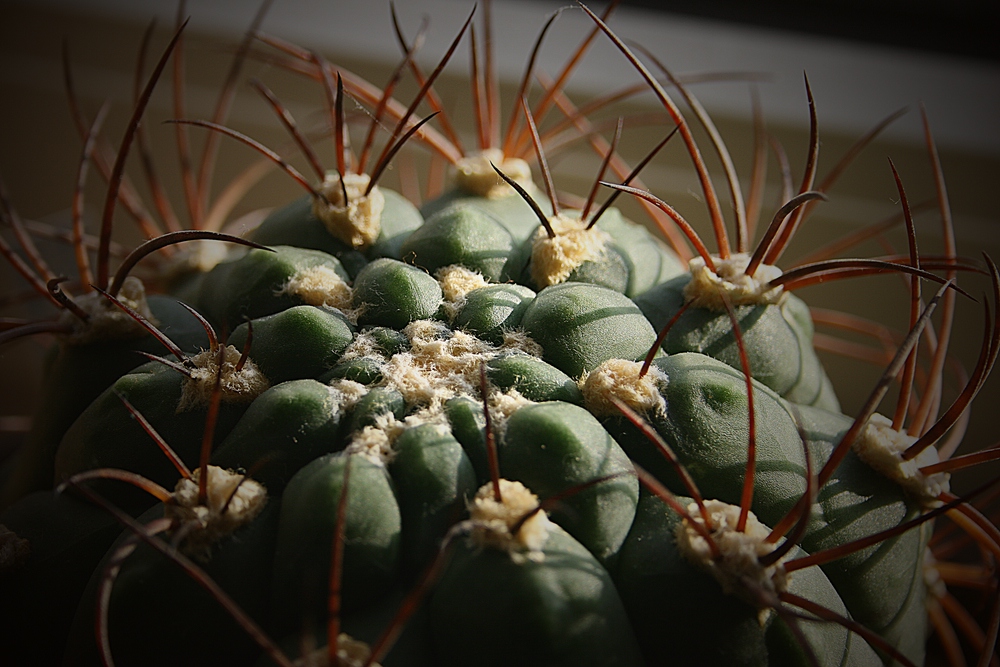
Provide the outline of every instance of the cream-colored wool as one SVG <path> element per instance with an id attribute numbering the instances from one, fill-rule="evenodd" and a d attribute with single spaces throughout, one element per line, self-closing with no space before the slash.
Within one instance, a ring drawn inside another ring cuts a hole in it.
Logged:
<path id="1" fill-rule="evenodd" d="M 453 321 L 465 303 L 467 294 L 472 291 L 486 286 L 490 283 L 478 272 L 457 264 L 440 268 L 434 274 L 441 287 L 444 301 L 442 306 L 449 321 Z"/>
<path id="2" fill-rule="evenodd" d="M 549 238 L 547 230 L 542 227 L 536 230 L 532 243 L 531 270 L 532 278 L 540 288 L 564 282 L 574 270 L 587 261 L 597 260 L 607 252 L 607 246 L 611 238 L 607 233 L 594 227 L 588 230 L 585 223 L 577 218 L 561 215 L 548 218 L 555 236 Z"/>
<path id="3" fill-rule="evenodd" d="M 761 566 L 759 558 L 773 551 L 777 545 L 765 542 L 770 530 L 760 522 L 752 512 L 748 514 L 745 531 L 736 531 L 741 507 L 715 500 L 705 500 L 704 504 L 710 519 L 708 531 L 720 552 L 720 557 L 714 558 L 708 543 L 691 525 L 687 518 L 676 525 L 675 536 L 678 548 L 683 557 L 715 578 L 725 593 L 737 596 L 756 608 L 760 606 L 760 590 L 772 598 L 778 593 L 786 591 L 790 577 L 784 567 L 784 558 L 768 566 Z M 698 505 L 694 501 L 686 507 L 691 521 L 706 526 Z M 761 623 L 765 622 L 769 613 L 767 608 L 762 608 L 760 617 Z"/>
<path id="4" fill-rule="evenodd" d="M 903 452 L 918 439 L 893 429 L 891 420 L 882 415 L 875 413 L 870 419 L 855 441 L 852 448 L 857 456 L 875 470 L 900 485 L 908 495 L 917 500 L 927 509 L 941 505 L 938 496 L 950 490 L 950 477 L 949 473 L 922 474 L 920 468 L 941 462 L 938 453 L 932 445 L 910 460 L 903 460 Z"/>
<path id="5" fill-rule="evenodd" d="M 544 511 L 535 511 L 538 506 L 538 497 L 519 482 L 499 479 L 501 501 L 495 501 L 492 481 L 481 487 L 469 505 L 471 531 L 470 538 L 478 547 L 488 547 L 508 552 L 514 560 L 528 559 L 538 561 L 544 558 L 543 549 L 553 525 Z M 511 532 L 521 523 L 516 533 Z M 534 511 L 526 521 L 524 517 Z"/>
<path id="6" fill-rule="evenodd" d="M 503 340 L 502 349 L 511 350 L 518 350 L 535 357 L 540 358 L 544 355 L 542 346 L 529 337 L 527 333 L 519 328 L 514 330 L 507 330 L 503 332 Z"/>
<path id="7" fill-rule="evenodd" d="M 267 501 L 267 490 L 259 483 L 241 474 L 210 465 L 206 470 L 207 477 L 206 500 L 205 505 L 199 502 L 200 469 L 193 471 L 191 478 L 183 478 L 177 483 L 170 502 L 166 503 L 164 511 L 166 518 L 173 520 L 184 535 L 180 549 L 186 554 L 204 562 L 210 560 L 212 547 L 219 540 L 252 521 L 263 509 Z"/>
<path id="8" fill-rule="evenodd" d="M 329 203 L 317 198 L 313 200 L 313 213 L 334 237 L 355 248 L 364 248 L 373 244 L 377 239 L 381 230 L 381 216 L 385 206 L 385 196 L 376 185 L 366 196 L 365 192 L 370 184 L 370 177 L 366 174 L 345 173 L 342 187 L 340 177 L 336 172 L 328 172 L 319 189 L 326 198 Z M 346 206 L 344 200 L 344 188 L 347 193 Z"/>
<path id="9" fill-rule="evenodd" d="M 781 286 L 774 288 L 766 288 L 767 283 L 781 275 L 781 270 L 775 266 L 763 264 L 759 265 L 753 277 L 744 274 L 750 260 L 750 255 L 743 253 L 737 253 L 724 260 L 713 256 L 716 272 L 712 271 L 707 267 L 703 258 L 697 255 L 688 262 L 692 280 L 684 287 L 685 300 L 695 306 L 721 312 L 725 312 L 725 304 L 720 294 L 724 293 L 732 306 L 778 304 L 782 302 L 786 294 Z"/>
<path id="10" fill-rule="evenodd" d="M 642 415 L 658 414 L 665 411 L 666 404 L 661 392 L 667 385 L 668 377 L 663 371 L 651 365 L 646 375 L 640 377 L 642 363 L 620 359 L 611 359 L 604 362 L 592 371 L 581 376 L 579 383 L 587 409 L 597 417 L 616 416 L 621 414 L 611 399 L 615 398 Z"/>
<path id="11" fill-rule="evenodd" d="M 341 276 L 330 267 L 321 265 L 307 268 L 296 273 L 283 288 L 280 292 L 296 296 L 305 303 L 313 306 L 334 308 L 342 312 L 352 323 L 356 324 L 361 311 L 357 309 L 351 309 L 353 290 Z"/>
<path id="12" fill-rule="evenodd" d="M 399 420 L 390 412 L 376 416 L 374 425 L 365 426 L 362 430 L 354 434 L 345 451 L 352 454 L 359 454 L 376 464 L 387 465 L 396 457 L 395 442 L 405 431 L 418 426 L 428 424 L 434 425 L 441 436 L 450 433 L 450 427 L 443 412 L 425 409 Z"/>
<path id="13" fill-rule="evenodd" d="M 225 349 L 222 366 L 221 389 L 221 400 L 230 403 L 250 403 L 270 386 L 267 379 L 252 360 L 248 358 L 241 370 L 235 371 L 242 352 L 229 344 Z M 195 365 L 191 372 L 191 377 L 186 379 L 183 384 L 181 398 L 177 408 L 178 413 L 198 408 L 209 404 L 219 370 L 218 352 L 210 350 L 204 350 L 189 359 Z"/>
<path id="14" fill-rule="evenodd" d="M 427 319 L 410 323 L 403 331 L 411 341 L 411 350 L 393 356 L 382 369 L 383 376 L 387 378 L 388 385 L 400 391 L 408 405 L 439 407 L 448 399 L 458 395 L 478 395 L 480 364 L 496 353 L 496 348 L 477 338 L 461 331 L 453 332 L 445 338 L 441 338 L 442 325 Z"/>
<path id="15" fill-rule="evenodd" d="M 100 293 L 93 291 L 72 298 L 76 305 L 89 315 L 89 320 L 84 322 L 71 312 L 65 310 L 60 317 L 60 321 L 72 327 L 72 331 L 64 340 L 71 345 L 82 345 L 98 342 L 133 338 L 146 334 L 146 329 L 132 317 Z M 116 298 L 155 326 L 160 324 L 150 310 L 142 281 L 130 275 L 123 281 L 122 286 Z"/>
<path id="16" fill-rule="evenodd" d="M 478 196 L 490 199 L 498 199 L 509 196 L 519 196 L 497 173 L 491 165 L 495 165 L 506 175 L 525 189 L 533 188 L 530 168 L 527 162 L 519 158 L 506 158 L 500 150 L 495 148 L 488 148 L 481 152 L 461 158 L 454 166 L 453 177 L 455 184 L 461 189 Z"/>

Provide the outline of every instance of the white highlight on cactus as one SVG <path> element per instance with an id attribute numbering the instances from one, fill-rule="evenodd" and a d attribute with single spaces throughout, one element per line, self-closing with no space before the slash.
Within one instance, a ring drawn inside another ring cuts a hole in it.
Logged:
<path id="1" fill-rule="evenodd" d="M 770 594 L 768 598 L 787 590 L 790 575 L 784 569 L 783 559 L 764 567 L 758 559 L 774 550 L 777 545 L 765 542 L 771 530 L 761 523 L 751 511 L 748 515 L 745 530 L 741 532 L 736 530 L 741 508 L 718 500 L 705 500 L 704 504 L 711 522 L 706 527 L 697 502 L 688 504 L 687 511 L 693 521 L 707 528 L 720 553 L 719 558 L 714 558 L 708 543 L 685 519 L 676 526 L 675 535 L 679 551 L 687 560 L 713 576 L 725 592 L 740 598 L 755 607 L 760 607 L 760 590 Z M 766 620 L 769 610 L 764 607 L 761 611 L 761 623 Z"/>
<path id="2" fill-rule="evenodd" d="M 508 552 L 514 561 L 532 560 L 540 563 L 544 558 L 543 549 L 553 525 L 544 511 L 539 510 L 521 524 L 516 533 L 511 533 L 527 514 L 538 508 L 538 497 L 519 482 L 499 479 L 501 502 L 495 501 L 493 483 L 488 483 L 480 488 L 469 505 L 471 532 L 470 536 L 474 544 L 481 547 L 488 547 Z"/>
<path id="3" fill-rule="evenodd" d="M 343 178 L 343 187 L 339 175 L 335 172 L 328 172 L 319 189 L 329 202 L 329 204 L 318 198 L 313 200 L 313 213 L 334 237 L 355 248 L 369 247 L 378 237 L 381 230 L 381 216 L 385 206 L 385 196 L 378 187 L 374 186 L 366 196 L 365 192 L 370 184 L 370 177 L 366 174 L 346 173 Z M 345 188 L 347 192 L 347 203 L 343 202 Z"/>
<path id="4" fill-rule="evenodd" d="M 207 468 L 207 493 L 206 504 L 199 504 L 199 485 L 201 469 L 194 470 L 191 478 L 182 478 L 176 485 L 171 502 L 164 505 L 165 517 L 174 521 L 184 535 L 180 548 L 184 553 L 204 562 L 210 561 L 212 547 L 216 542 L 252 521 L 263 509 L 267 501 L 267 492 L 263 485 L 241 474 L 212 465 Z"/>
<path id="5" fill-rule="evenodd" d="M 686 300 L 695 306 L 721 312 L 725 310 L 725 305 L 720 293 L 724 293 L 733 306 L 752 305 L 780 304 L 786 296 L 782 287 L 766 288 L 767 283 L 783 274 L 779 268 L 771 265 L 760 264 L 753 276 L 746 275 L 745 271 L 750 261 L 750 255 L 743 253 L 734 253 L 727 260 L 712 256 L 716 271 L 712 271 L 707 267 L 703 258 L 697 255 L 688 262 L 692 280 L 683 288 Z"/>
<path id="6" fill-rule="evenodd" d="M 532 241 L 531 272 L 532 278 L 539 288 L 561 283 L 567 279 L 571 273 L 585 262 L 599 260 L 607 251 L 607 246 L 611 239 L 607 233 L 594 227 L 590 229 L 586 229 L 586 223 L 574 217 L 560 214 L 549 218 L 549 223 L 555 235 L 551 239 L 543 226 L 537 229 Z"/>
<path id="7" fill-rule="evenodd" d="M 241 355 L 241 351 L 230 345 L 226 345 L 222 366 L 221 389 L 221 400 L 230 403 L 250 403 L 270 386 L 268 380 L 251 359 L 247 358 L 241 370 L 235 371 Z M 192 376 L 183 382 L 181 398 L 177 407 L 178 413 L 208 405 L 212 395 L 219 370 L 218 351 L 204 350 L 189 359 L 195 366 L 191 371 Z"/>
<path id="8" fill-rule="evenodd" d="M 646 375 L 639 377 L 643 363 L 620 359 L 611 359 L 604 362 L 591 372 L 585 372 L 578 381 L 587 409 L 597 417 L 611 416 L 620 414 L 611 399 L 617 399 L 642 415 L 661 414 L 666 410 L 666 402 L 662 393 L 668 382 L 668 376 L 661 369 L 651 365 Z"/>
<path id="9" fill-rule="evenodd" d="M 70 345 L 83 345 L 96 342 L 134 338 L 144 334 L 146 330 L 129 315 L 103 295 L 95 291 L 74 297 L 74 303 L 89 315 L 89 320 L 85 323 L 72 313 L 65 311 L 60 315 L 61 321 L 72 326 L 74 330 L 65 339 Z M 116 297 L 125 305 L 135 311 L 155 326 L 159 323 L 150 310 L 142 281 L 130 275 L 123 282 L 120 290 Z"/>
<path id="10" fill-rule="evenodd" d="M 489 148 L 477 153 L 461 158 L 454 166 L 453 179 L 459 188 L 472 194 L 490 199 L 498 199 L 509 196 L 517 196 L 516 191 L 498 176 L 492 165 L 495 165 L 511 179 L 529 191 L 534 188 L 528 163 L 522 159 L 504 156 L 501 150 L 494 148 Z"/>
<path id="11" fill-rule="evenodd" d="M 905 492 L 928 508 L 940 505 L 938 498 L 941 494 L 950 490 L 950 476 L 947 472 L 924 475 L 919 469 L 937 463 L 941 460 L 935 447 L 928 447 L 911 460 L 903 460 L 903 452 L 918 439 L 893 429 L 891 420 L 880 414 L 874 413 L 852 446 L 853 450 L 858 457 L 881 474 L 899 484 Z"/>

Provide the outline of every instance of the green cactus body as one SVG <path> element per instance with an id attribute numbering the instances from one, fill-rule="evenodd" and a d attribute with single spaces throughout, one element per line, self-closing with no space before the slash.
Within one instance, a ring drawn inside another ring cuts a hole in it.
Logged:
<path id="1" fill-rule="evenodd" d="M 643 227 L 623 217 L 618 209 L 608 208 L 591 228 L 586 230 L 585 224 L 579 221 L 580 211 L 564 211 L 548 220 L 553 236 L 540 225 L 520 249 L 525 264 L 518 281 L 535 289 L 562 282 L 580 282 L 600 285 L 633 297 L 654 286 L 686 271 L 676 254 L 656 239 Z"/>
<path id="2" fill-rule="evenodd" d="M 443 267 L 456 264 L 478 272 L 491 282 L 502 282 L 518 276 L 522 268 L 517 263 L 516 244 L 510 233 L 496 217 L 479 207 L 469 204 L 455 204 L 439 211 L 429 218 L 425 224 L 411 234 L 403 243 L 400 250 L 403 260 L 432 273 Z"/>
<path id="3" fill-rule="evenodd" d="M 221 264 L 199 278 L 193 305 L 212 323 L 223 330 L 233 331 L 247 319 L 255 319 L 306 303 L 313 305 L 329 305 L 342 308 L 349 304 L 348 273 L 337 259 L 320 251 L 280 245 L 271 251 L 254 249 L 239 259 Z"/>
<path id="4" fill-rule="evenodd" d="M 471 662 L 486 665 L 636 665 L 643 664 L 621 602 L 608 573 L 582 545 L 557 526 L 550 526 L 544 546 L 526 554 L 460 540 L 430 600 L 431 631 L 439 665 L 467 665 Z"/>
<path id="5" fill-rule="evenodd" d="M 357 250 L 332 235 L 323 223 L 314 215 L 312 195 L 306 195 L 272 212 L 251 234 L 251 239 L 267 246 L 284 245 L 319 250 L 338 258 L 353 278 L 369 259 L 381 257 L 401 258 L 399 248 L 405 238 L 424 223 L 423 218 L 414 205 L 394 191 L 381 188 L 386 203 L 380 218 L 381 226 L 379 235 L 374 244 L 362 251 Z"/>
<path id="6" fill-rule="evenodd" d="M 835 412 L 839 411 L 839 405 L 829 380 L 812 347 L 813 326 L 807 305 L 793 295 L 783 295 L 781 304 L 769 304 L 738 306 L 734 308 L 744 340 L 753 377 L 794 403 L 819 407 Z M 673 325 L 662 344 L 667 353 L 698 352 L 719 359 L 736 368 L 740 368 L 739 354 L 729 317 L 725 310 L 718 311 L 695 306 L 687 309 Z M 657 330 L 665 326 L 685 303 L 684 288 L 691 281 L 689 274 L 676 277 L 655 287 L 636 297 L 635 302 Z"/>
<path id="7" fill-rule="evenodd" d="M 502 391 L 514 389 L 530 401 L 560 401 L 577 404 L 582 403 L 583 397 L 576 382 L 562 371 L 531 355 L 518 352 L 497 355 L 487 363 L 487 377 Z"/>
<path id="8" fill-rule="evenodd" d="M 882 636 L 917 664 L 923 663 L 927 625 L 925 598 L 927 594 L 923 571 L 929 529 L 923 526 L 821 566 L 836 586 L 853 617 Z M 849 452 L 829 481 L 819 492 L 815 509 L 801 544 L 805 550 L 813 552 L 843 544 L 889 529 L 919 516 L 922 512 L 921 505 L 858 458 L 853 452 Z M 850 418 L 818 409 L 802 407 L 798 413 L 814 459 L 823 462 L 853 422 Z"/>
<path id="9" fill-rule="evenodd" d="M 342 396 L 328 386 L 310 378 L 284 382 L 268 389 L 255 399 L 229 433 L 217 446 L 212 456 L 212 462 L 224 468 L 241 468 L 252 470 L 254 478 L 263 484 L 273 493 L 280 493 L 291 478 L 299 469 L 320 456 L 341 449 Z"/>
<path id="10" fill-rule="evenodd" d="M 277 537 L 272 584 L 272 625 L 280 634 L 297 632 L 305 624 L 321 625 L 327 611 L 331 552 L 339 499 L 343 484 L 345 463 L 349 455 L 351 460 L 345 531 L 343 601 L 345 613 L 374 603 L 392 587 L 400 565 L 401 518 L 394 488 L 385 466 L 360 455 L 330 454 L 316 459 L 301 469 L 289 483 L 284 493 Z"/>
<path id="11" fill-rule="evenodd" d="M 111 340 L 75 344 L 70 341 L 58 343 L 51 348 L 47 361 L 40 408 L 24 446 L 20 448 L 9 465 L 10 472 L 0 491 L 0 508 L 7 506 L 18 498 L 32 491 L 53 488 L 52 470 L 57 449 L 66 431 L 89 404 L 119 378 L 143 363 L 143 357 L 136 352 L 162 353 L 164 347 L 136 324 L 136 336 L 125 340 Z M 163 296 L 149 296 L 148 303 L 159 329 L 184 351 L 193 352 L 208 345 L 204 329 L 192 315 L 180 306 L 176 300 Z"/>
<path id="12" fill-rule="evenodd" d="M 484 211 L 500 221 L 517 244 L 524 243 L 538 226 L 538 217 L 529 205 L 517 193 L 510 189 L 501 196 L 494 197 L 478 196 L 461 188 L 455 188 L 437 198 L 427 202 L 420 209 L 425 219 L 429 219 L 442 210 L 459 204 L 473 206 Z M 551 214 L 551 205 L 545 195 L 536 186 L 530 185 L 525 188 L 529 195 L 547 214 Z"/>
<path id="13" fill-rule="evenodd" d="M 287 380 L 319 377 L 331 369 L 354 338 L 354 327 L 340 312 L 304 305 L 295 307 L 253 320 L 253 335 L 249 355 L 271 383 L 277 384 Z M 226 343 L 242 351 L 246 342 L 249 327 L 245 322 L 235 329 Z"/>
<path id="14" fill-rule="evenodd" d="M 435 279 L 420 269 L 395 260 L 384 258 L 372 262 L 359 273 L 354 285 L 353 307 L 361 309 L 359 323 L 401 329 L 412 321 L 431 318 L 437 313 L 442 301 L 441 287 Z"/>
<path id="15" fill-rule="evenodd" d="M 648 664 L 723 665 L 810 665 L 784 621 L 769 611 L 762 612 L 742 599 L 724 591 L 718 581 L 694 563 L 678 548 L 676 534 L 681 517 L 651 493 L 642 493 L 635 520 L 620 555 L 614 577 Z M 840 667 L 881 665 L 880 659 L 864 641 L 836 624 L 800 623 L 820 664 Z M 811 568 L 791 573 L 787 590 L 843 615 L 846 611 L 835 590 L 819 569 Z M 681 506 L 688 507 L 690 499 L 678 497 Z"/>
<path id="16" fill-rule="evenodd" d="M 108 616 L 108 632 L 118 664 L 169 665 L 215 665 L 227 663 L 244 664 L 257 656 L 261 649 L 208 593 L 167 557 L 145 544 L 141 544 L 123 564 L 111 593 Z M 280 502 L 267 503 L 251 521 L 213 542 L 208 558 L 189 555 L 250 617 L 262 624 L 266 618 L 270 592 L 267 584 L 272 562 Z M 101 665 L 94 635 L 94 611 L 98 585 L 107 565 L 107 558 L 96 570 L 80 602 L 64 663 L 68 667 L 87 667 Z M 137 519 L 142 525 L 165 516 L 164 506 L 160 503 Z M 131 533 L 126 531 L 108 553 L 109 558 Z"/>
<path id="17" fill-rule="evenodd" d="M 519 327 L 525 311 L 536 295 L 534 291 L 518 284 L 497 284 L 475 289 L 467 293 L 464 301 L 453 322 L 456 328 L 465 330 L 479 338 L 495 345 L 501 345 L 505 333 Z"/>
<path id="18" fill-rule="evenodd" d="M 77 419 L 64 436 L 55 458 L 55 479 L 61 482 L 76 474 L 98 468 L 118 468 L 139 474 L 164 486 L 170 486 L 177 478 L 177 471 L 123 404 L 120 397 L 127 399 L 149 422 L 189 467 L 197 467 L 208 401 L 201 402 L 186 391 L 186 378 L 174 370 L 155 362 L 151 362 L 122 377 L 96 399 Z M 246 411 L 251 399 L 222 399 L 214 436 L 222 440 Z M 100 485 L 103 494 L 118 505 L 125 508 L 148 507 L 149 501 L 135 490 L 120 483 L 110 482 Z M 257 393 L 267 386 L 260 385 Z"/>
<path id="19" fill-rule="evenodd" d="M 633 517 L 638 497 L 638 481 L 631 474 L 631 463 L 615 441 L 593 416 L 581 407 L 556 400 L 522 407 L 508 418 L 498 453 L 503 477 L 521 482 L 544 498 L 567 492 L 575 486 L 591 483 L 603 477 L 618 475 L 577 492 L 563 500 L 560 508 L 552 512 L 553 520 L 565 529 L 605 565 L 613 560 L 621 546 Z"/>
<path id="20" fill-rule="evenodd" d="M 544 360 L 574 378 L 594 368 L 604 361 L 611 358 L 638 359 L 644 357 L 655 341 L 656 334 L 649 322 L 629 299 L 620 293 L 599 286 L 580 283 L 567 283 L 549 287 L 542 291 L 528 307 L 522 320 L 522 325 L 529 335 L 542 346 Z"/>

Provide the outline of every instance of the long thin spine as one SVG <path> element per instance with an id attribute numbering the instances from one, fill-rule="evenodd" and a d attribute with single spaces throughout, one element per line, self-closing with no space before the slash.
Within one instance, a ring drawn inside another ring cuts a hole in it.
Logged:
<path id="1" fill-rule="evenodd" d="M 263 0 L 239 45 L 221 89 L 212 120 L 217 124 L 225 123 L 234 99 L 241 71 L 248 55 L 255 36 L 258 32 L 274 0 Z M 218 137 L 211 133 L 206 138 L 199 167 L 197 192 L 199 197 L 198 207 L 199 215 L 208 208 L 207 203 L 210 194 L 212 177 L 214 173 L 214 166 L 218 151 Z"/>
<path id="2" fill-rule="evenodd" d="M 815 102 L 807 76 L 803 74 L 808 102 L 810 121 L 810 137 L 809 150 L 802 180 L 798 192 L 802 193 L 812 190 L 818 165 L 819 139 Z M 796 231 L 803 218 L 804 209 L 799 209 L 789 220 L 773 243 L 769 247 L 764 261 L 769 264 L 776 264 L 778 259 L 785 249 Z"/>
<path id="3" fill-rule="evenodd" d="M 730 254 L 729 242 L 719 202 L 707 168 L 688 125 L 676 105 L 660 84 L 613 31 L 585 5 L 579 3 L 583 9 L 607 35 L 646 81 L 673 120 L 680 128 L 680 132 L 696 170 L 704 194 L 717 244 L 720 258 L 727 259 Z"/>
<path id="4" fill-rule="evenodd" d="M 137 131 L 137 147 L 146 177 L 146 183 L 149 188 L 156 209 L 168 230 L 177 230 L 181 228 L 180 224 L 159 178 L 149 145 L 148 137 L 144 126 L 140 126 Z M 133 81 L 133 105 L 137 103 L 142 89 L 142 78 L 144 73 L 146 56 L 147 56 L 156 20 L 150 22 L 143 36 L 136 60 Z M 175 68 L 179 66 L 179 60 L 175 60 Z"/>
<path id="5" fill-rule="evenodd" d="M 102 242 L 98 250 L 97 273 L 97 287 L 107 288 L 109 275 L 109 259 L 108 244 L 110 243 L 113 217 L 124 172 L 125 162 L 137 128 L 156 83 L 160 76 L 186 25 L 186 22 L 175 34 L 153 71 L 140 99 L 134 109 L 119 150 L 111 176 L 104 207 L 100 237 Z"/>

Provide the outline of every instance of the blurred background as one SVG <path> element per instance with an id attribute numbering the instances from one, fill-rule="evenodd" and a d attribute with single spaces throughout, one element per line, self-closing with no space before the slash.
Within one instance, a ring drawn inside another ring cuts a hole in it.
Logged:
<path id="1" fill-rule="evenodd" d="M 689 2 L 623 4 L 608 22 L 620 37 L 644 46 L 675 73 L 695 82 L 690 88 L 714 118 L 747 191 L 753 159 L 754 133 L 750 89 L 757 90 L 768 133 L 785 149 L 797 188 L 809 145 L 809 117 L 803 73 L 813 89 L 820 131 L 819 178 L 823 177 L 858 138 L 895 110 L 908 110 L 858 156 L 814 212 L 779 264 L 786 268 L 811 249 L 899 213 L 899 197 L 886 158 L 896 163 L 912 204 L 934 199 L 935 188 L 918 105 L 923 104 L 940 152 L 960 253 L 978 260 L 982 251 L 1000 258 L 996 187 L 1000 179 L 1000 68 L 997 51 L 995 2 L 846 2 L 772 3 Z M 137 56 L 144 31 L 155 20 L 146 73 L 164 48 L 176 22 L 177 6 L 155 0 L 4 0 L 0 38 L 0 172 L 11 202 L 26 219 L 65 226 L 82 143 L 67 108 L 62 61 L 65 44 L 80 105 L 90 118 L 106 100 L 112 106 L 104 134 L 116 145 L 130 114 Z M 324 54 L 327 59 L 382 87 L 400 58 L 387 3 L 304 0 L 276 0 L 264 21 L 262 31 Z M 491 4 L 495 62 L 502 84 L 502 118 L 508 118 L 517 84 L 542 24 L 554 11 L 562 10 L 541 48 L 537 68 L 553 76 L 593 25 L 575 5 L 497 0 Z M 199 0 L 186 4 L 184 101 L 187 118 L 209 118 L 239 39 L 252 20 L 257 3 L 244 0 Z M 228 124 L 281 152 L 305 171 L 304 162 L 268 105 L 244 82 L 253 75 L 266 82 L 306 128 L 327 123 L 323 90 L 315 83 L 255 56 L 245 65 Z M 0 457 L 15 446 L 32 410 L 40 356 L 50 341 L 40 337 L 0 347 Z M 799 294 L 813 306 L 845 310 L 901 330 L 907 325 L 907 287 L 897 276 L 882 276 L 807 288 Z M 705 205 L 687 153 L 676 139 L 644 170 L 642 178 L 656 195 L 672 204 L 710 240 Z M 470 1 L 423 0 L 397 4 L 400 23 L 409 40 L 429 16 L 426 42 L 416 58 L 426 72 L 433 69 L 472 8 Z M 637 73 L 607 39 L 599 35 L 568 82 L 568 94 L 577 103 L 639 83 Z M 596 115 L 609 138 L 617 115 L 628 117 L 620 151 L 633 164 L 670 129 L 660 106 L 647 91 Z M 175 115 L 169 77 L 159 84 L 144 122 L 165 190 L 180 199 L 180 177 L 173 128 L 161 122 Z M 466 36 L 436 87 L 452 120 L 472 145 L 469 40 Z M 601 160 L 578 142 L 550 153 L 558 189 L 585 196 Z M 873 365 L 827 354 L 824 358 L 848 414 L 857 409 L 880 374 Z M 286 203 L 302 190 L 276 168 L 235 209 L 230 219 Z M 977 403 L 965 446 L 981 449 L 1000 438 L 989 408 L 1000 402 L 1000 380 L 994 377 Z M 969 369 L 980 350 L 982 307 L 963 299 L 952 347 Z M 0 290 L 5 316 L 50 317 L 45 303 L 23 299 L 27 285 L 4 264 L 0 269 Z M 257 157 L 250 149 L 223 138 L 215 180 L 217 191 Z M 916 216 L 921 253 L 941 252 L 941 217 L 932 205 Z M 762 216 L 764 226 L 779 205 L 780 171 L 772 153 Z M 395 171 L 416 169 L 422 187 L 427 184 L 426 152 L 418 148 L 396 162 Z M 90 229 L 95 230 L 104 186 L 93 173 L 87 195 Z M 697 135 L 722 198 L 727 201 L 719 163 L 700 129 Z M 124 244 L 135 244 L 139 234 L 123 215 L 115 232 Z M 884 254 L 885 246 L 872 241 L 849 252 L 860 257 Z M 62 242 L 43 243 L 43 251 L 66 261 L 71 257 Z M 407 75 L 396 95 L 407 104 L 417 87 Z M 988 283 L 973 275 L 962 280 L 977 298 Z M 885 236 L 897 249 L 905 249 L 905 236 L 899 227 Z M 333 165 L 331 141 L 318 141 L 322 162 Z M 136 155 L 131 156 L 129 173 L 142 190 Z M 637 220 L 650 224 L 632 203 L 622 205 Z M 192 141 L 197 149 L 205 132 L 192 128 Z M 361 142 L 366 124 L 354 128 L 354 142 Z M 359 104 L 347 111 L 364 118 Z"/>

